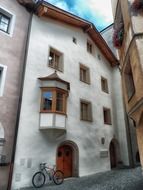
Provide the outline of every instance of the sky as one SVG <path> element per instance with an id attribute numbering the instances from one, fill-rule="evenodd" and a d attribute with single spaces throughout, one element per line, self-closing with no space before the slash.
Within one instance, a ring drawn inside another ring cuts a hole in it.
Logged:
<path id="1" fill-rule="evenodd" d="M 111 7 L 111 0 L 45 0 L 48 2 L 62 9 L 80 17 L 89 21 L 93 23 L 99 31 L 105 28 L 111 24 L 112 24 L 113 21 Z"/>

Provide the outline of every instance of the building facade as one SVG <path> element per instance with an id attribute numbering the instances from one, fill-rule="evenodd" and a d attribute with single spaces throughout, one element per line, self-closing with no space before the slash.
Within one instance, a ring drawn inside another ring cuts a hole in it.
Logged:
<path id="1" fill-rule="evenodd" d="M 140 165 L 139 153 L 137 141 L 136 134 L 136 129 L 135 129 L 133 121 L 131 120 L 126 112 L 125 103 L 124 106 L 124 114 L 126 126 L 127 138 L 128 146 L 129 158 L 130 162 L 130 166 L 133 167 Z M 114 54 L 119 59 L 118 53 L 116 48 L 114 47 L 113 42 L 114 27 L 113 23 L 106 28 L 101 31 L 100 32 L 100 33 L 110 48 Z M 122 90 L 122 94 L 123 96 L 123 92 Z M 119 69 L 120 71 L 120 66 Z M 115 1 L 114 2 L 115 4 Z"/>
<path id="2" fill-rule="evenodd" d="M 143 140 L 142 136 L 143 130 L 143 75 L 142 63 L 143 59 L 142 53 L 143 45 L 143 36 L 142 21 L 143 19 L 142 14 L 142 10 L 141 1 L 133 0 L 127 0 L 123 1 L 119 0 L 120 1 L 112 1 L 113 8 L 113 12 L 115 24 L 114 25 L 115 29 L 114 38 L 114 45 L 118 48 L 118 52 L 120 60 L 120 68 L 122 76 L 122 84 L 123 88 L 124 100 L 126 107 L 127 114 L 134 124 L 136 131 L 137 138 L 139 150 L 139 154 L 137 154 L 137 159 L 140 153 L 141 165 L 143 165 Z"/>
<path id="3" fill-rule="evenodd" d="M 14 189 L 33 185 L 31 183 L 32 176 L 38 169 L 40 163 L 45 162 L 50 166 L 56 165 L 56 167 L 64 172 L 64 177 L 82 176 L 109 170 L 114 167 L 116 167 L 120 164 L 129 165 L 129 158 L 125 124 L 122 99 L 120 74 L 117 67 L 118 62 L 113 54 L 93 24 L 49 4 L 45 2 L 40 2 L 36 7 L 36 14 L 33 14 L 27 56 L 26 69 L 25 74 L 18 134 L 15 160 L 12 187 Z"/>
<path id="4" fill-rule="evenodd" d="M 113 24 L 112 24 L 108 26 L 101 31 L 100 32 L 100 33 L 110 48 L 116 57 L 117 57 L 117 51 L 115 47 L 113 46 L 112 39 L 114 28 L 113 29 Z"/>
<path id="5" fill-rule="evenodd" d="M 13 162 L 14 142 L 16 130 L 16 124 L 18 108 L 20 93 L 20 89 L 23 70 L 24 60 L 24 55 L 26 44 L 28 29 L 30 14 L 21 6 L 19 4 L 16 0 L 1 0 L 0 3 L 0 45 L 1 43 L 0 50 L 0 109 L 0 167 L 0 189 L 4 190 L 8 189 L 8 181 L 10 182 L 12 175 Z"/>

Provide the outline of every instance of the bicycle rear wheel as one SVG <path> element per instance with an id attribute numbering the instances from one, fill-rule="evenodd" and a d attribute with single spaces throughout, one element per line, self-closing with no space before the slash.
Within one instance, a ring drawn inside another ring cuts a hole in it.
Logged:
<path id="1" fill-rule="evenodd" d="M 58 185 L 62 184 L 64 180 L 64 176 L 63 172 L 62 172 L 59 170 L 55 171 L 55 172 L 53 176 L 53 180 L 56 185 Z"/>
<path id="2" fill-rule="evenodd" d="M 32 179 L 32 183 L 34 187 L 38 188 L 43 186 L 45 182 L 45 175 L 41 172 L 36 172 L 33 177 Z"/>

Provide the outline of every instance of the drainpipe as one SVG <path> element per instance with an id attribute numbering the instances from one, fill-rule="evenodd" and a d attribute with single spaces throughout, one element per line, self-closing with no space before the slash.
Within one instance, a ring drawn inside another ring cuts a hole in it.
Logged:
<path id="1" fill-rule="evenodd" d="M 31 30 L 32 21 L 33 13 L 35 11 L 31 10 L 30 15 L 30 17 L 28 27 L 26 41 L 24 53 L 23 65 L 22 72 L 21 82 L 20 89 L 20 93 L 18 102 L 18 106 L 16 122 L 15 129 L 14 141 L 12 155 L 11 161 L 9 174 L 8 185 L 7 190 L 10 190 L 11 189 L 12 179 L 13 170 L 14 166 L 14 162 L 16 149 L 16 145 L 18 133 L 18 128 L 19 124 L 20 114 L 22 99 L 23 89 L 24 81 L 26 66 L 27 58 L 29 43 L 30 36 Z"/>

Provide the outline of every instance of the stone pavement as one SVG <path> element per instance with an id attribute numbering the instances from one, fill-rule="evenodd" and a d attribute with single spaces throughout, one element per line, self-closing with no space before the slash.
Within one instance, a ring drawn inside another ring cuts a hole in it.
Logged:
<path id="1" fill-rule="evenodd" d="M 141 173 L 141 168 L 139 167 L 132 169 L 127 169 L 113 170 L 108 172 L 100 173 L 84 177 L 65 180 L 63 184 L 58 186 L 53 184 L 46 185 L 42 188 L 38 188 L 41 190 L 143 190 L 143 177 Z M 20 189 L 23 190 L 33 190 L 36 188 L 26 188 L 24 189 Z"/>

